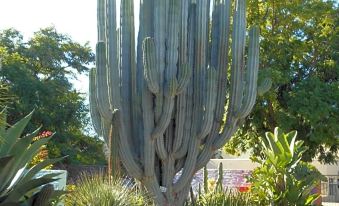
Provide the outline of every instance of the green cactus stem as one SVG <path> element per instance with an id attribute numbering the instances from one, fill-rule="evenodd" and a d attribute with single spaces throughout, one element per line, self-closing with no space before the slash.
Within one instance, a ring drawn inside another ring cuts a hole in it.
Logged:
<path id="1" fill-rule="evenodd" d="M 218 168 L 218 176 L 216 186 L 216 191 L 223 191 L 223 166 L 222 162 L 220 162 Z"/>
<path id="2" fill-rule="evenodd" d="M 120 15 L 120 22 L 117 26 L 116 0 L 98 0 L 98 25 L 97 68 L 91 72 L 91 85 L 90 98 L 92 120 L 96 130 L 107 142 L 112 141 L 112 153 L 119 151 L 119 156 L 130 176 L 139 180 L 153 196 L 157 205 L 182 205 L 188 196 L 192 179 L 195 172 L 204 167 L 217 149 L 221 148 L 230 138 L 253 108 L 257 94 L 257 85 L 259 61 L 259 27 L 251 26 L 248 33 L 249 39 L 247 48 L 246 15 L 246 0 L 235 0 L 234 4 L 229 0 L 144 0 L 140 1 L 138 34 L 136 38 L 133 0 L 121 0 Z M 112 126 L 112 140 L 108 135 Z M 180 171 L 180 175 L 175 181 L 175 176 Z M 222 121 L 226 114 L 226 123 Z"/>

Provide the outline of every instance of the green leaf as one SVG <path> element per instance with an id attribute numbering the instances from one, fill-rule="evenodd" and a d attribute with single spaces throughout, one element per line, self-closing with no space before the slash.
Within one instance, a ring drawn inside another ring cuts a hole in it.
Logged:
<path id="1" fill-rule="evenodd" d="M 18 157 L 25 153 L 24 152 L 30 145 L 32 143 L 33 139 L 38 133 L 40 128 L 39 128 L 30 135 L 28 135 L 24 137 L 17 139 L 17 140 L 13 146 L 7 153 L 13 155 L 17 157 Z M 22 152 L 17 152 L 20 151 Z"/>
<path id="2" fill-rule="evenodd" d="M 294 146 L 295 148 L 295 143 L 297 135 L 297 131 L 293 131 L 291 132 L 287 134 L 286 133 L 286 138 L 287 138 L 289 142 L 289 147 L 291 148 L 289 148 L 292 155 L 293 156 L 295 151 Z"/>
<path id="3" fill-rule="evenodd" d="M 277 147 L 276 142 L 277 138 L 276 138 L 275 134 L 268 132 L 266 134 L 266 140 L 267 138 L 269 148 L 275 153 L 278 154 L 280 150 Z"/>
<path id="4" fill-rule="evenodd" d="M 41 162 L 34 166 L 30 169 L 28 171 L 24 176 L 22 180 L 20 180 L 20 183 L 24 183 L 31 179 L 32 178 L 40 171 L 49 165 L 50 165 L 63 160 L 66 157 L 61 157 L 63 158 L 48 159 Z"/>
<path id="5" fill-rule="evenodd" d="M 25 152 L 25 154 L 18 159 L 18 165 L 23 166 L 25 165 L 32 160 L 32 159 L 40 150 L 41 146 L 42 146 L 48 143 L 48 142 L 52 137 L 51 135 L 51 137 L 40 139 L 32 144 L 30 146 Z"/>
<path id="6" fill-rule="evenodd" d="M 12 156 L 3 156 L 5 157 L 0 157 L 0 166 L 1 164 L 0 170 L 0 174 L 2 171 L 6 166 L 8 164 L 12 161 L 14 157 Z"/>
<path id="7" fill-rule="evenodd" d="M 16 185 L 11 192 L 10 192 L 8 197 L 5 202 L 9 202 L 13 201 L 13 202 L 18 200 L 31 190 L 32 190 L 45 184 L 47 184 L 58 180 L 59 179 L 54 179 L 52 178 L 56 175 L 52 174 L 48 174 L 50 175 L 46 175 L 40 178 L 35 179 L 31 179 L 31 180 L 19 185 Z"/>
<path id="8" fill-rule="evenodd" d="M 8 151 L 10 151 L 15 144 L 18 139 L 19 138 L 20 138 L 26 126 L 30 120 L 32 116 L 34 111 L 33 111 L 25 117 L 9 128 L 6 132 L 6 137 L 5 141 L 0 147 L 0 156 L 2 156 L 8 153 Z"/>

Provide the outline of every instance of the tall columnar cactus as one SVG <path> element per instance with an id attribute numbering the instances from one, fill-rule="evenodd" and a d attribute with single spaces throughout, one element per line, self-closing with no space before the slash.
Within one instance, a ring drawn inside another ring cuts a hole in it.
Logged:
<path id="1" fill-rule="evenodd" d="M 194 173 L 205 165 L 217 149 L 225 144 L 250 112 L 255 102 L 257 91 L 257 79 L 259 52 L 259 32 L 257 27 L 250 28 L 249 35 L 248 55 L 245 55 L 246 35 L 245 0 L 236 0 L 234 13 L 231 0 L 206 0 L 140 0 L 139 25 L 137 40 L 134 25 L 134 0 L 121 0 L 120 17 L 120 27 L 116 26 L 116 0 L 98 0 L 98 22 L 97 67 L 91 74 L 91 112 L 96 130 L 105 137 L 112 130 L 112 144 L 117 141 L 121 159 L 129 174 L 142 182 L 153 195 L 158 205 L 182 205 L 188 194 Z M 232 39 L 231 48 L 231 59 L 228 58 L 230 37 Z M 229 23 L 233 12 L 233 26 Z M 173 178 L 181 170 L 179 179 Z M 226 122 L 222 121 L 226 113 Z M 213 12 L 210 16 L 211 5 Z M 229 82 L 226 76 L 230 76 Z"/>

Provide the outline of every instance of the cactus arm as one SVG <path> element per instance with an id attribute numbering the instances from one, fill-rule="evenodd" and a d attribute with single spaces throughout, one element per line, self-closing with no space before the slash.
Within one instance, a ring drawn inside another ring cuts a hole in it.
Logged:
<path id="1" fill-rule="evenodd" d="M 188 64 L 192 69 L 194 62 L 195 49 L 194 45 L 195 41 L 196 17 L 196 4 L 194 3 L 195 4 L 190 4 L 189 10 L 188 23 L 188 39 L 187 60 Z M 174 150 L 175 151 L 174 156 L 176 159 L 180 159 L 186 155 L 190 139 L 191 135 L 192 137 L 193 130 L 191 130 L 193 122 L 194 121 L 185 121 L 184 124 L 184 133 L 182 139 L 183 139 L 180 148 L 176 145 L 177 143 L 176 142 L 182 141 L 180 139 L 176 140 L 175 139 L 175 145 Z M 186 110 L 185 119 L 193 119 L 193 81 L 190 81 L 186 89 Z M 179 98 L 184 94 L 181 94 Z M 178 138 L 180 137 L 175 137 Z"/>
<path id="2" fill-rule="evenodd" d="M 166 18 L 164 14 L 166 13 L 166 6 L 165 1 L 169 1 L 168 0 L 165 0 L 161 1 L 154 1 L 154 39 L 156 47 L 156 55 L 157 65 L 159 69 L 159 79 L 161 87 L 159 95 L 157 95 L 155 102 L 156 102 L 155 109 L 155 116 L 157 122 L 160 118 L 162 112 L 163 102 L 163 88 L 164 82 L 165 60 L 165 53 L 166 49 L 165 45 L 166 35 Z"/>
<path id="3" fill-rule="evenodd" d="M 109 134 L 111 125 L 111 121 L 106 120 L 108 119 L 102 118 L 101 119 L 101 125 L 102 137 L 103 137 L 106 144 L 110 143 L 109 142 L 110 135 Z"/>
<path id="4" fill-rule="evenodd" d="M 187 104 L 186 105 L 187 99 L 187 88 L 190 82 L 190 79 L 192 75 L 192 70 L 187 61 L 188 49 L 187 48 L 188 41 L 187 36 L 188 38 L 187 31 L 188 15 L 189 1 L 181 1 L 180 25 L 179 42 L 180 40 L 179 49 L 179 65 L 180 65 L 178 73 L 178 87 L 177 92 L 178 96 L 177 101 L 177 108 L 175 116 L 175 137 L 173 143 L 173 149 L 172 151 L 175 159 L 175 154 L 179 149 L 183 143 L 186 118 Z"/>
<path id="5" fill-rule="evenodd" d="M 218 81 L 216 106 L 213 127 L 209 138 L 213 138 L 219 135 L 222 119 L 225 112 L 226 93 L 227 83 L 227 68 L 229 59 L 228 58 L 229 41 L 230 13 L 231 4 L 230 0 L 226 0 L 222 1 L 214 1 L 213 19 L 212 26 L 212 42 L 211 63 L 212 67 L 216 68 L 218 72 Z"/>
<path id="6" fill-rule="evenodd" d="M 121 14 L 120 23 L 120 57 L 121 85 L 120 89 L 121 97 L 121 112 L 125 115 L 122 115 L 122 125 L 125 129 L 126 134 L 125 138 L 127 138 L 130 144 L 139 144 L 133 140 L 135 138 L 133 135 L 134 129 L 132 120 L 133 120 L 132 114 L 133 116 L 134 107 L 132 104 L 132 91 L 134 94 L 135 81 L 134 50 L 135 52 L 134 43 L 134 39 L 133 8 L 133 1 L 129 0 L 123 0 L 120 5 L 121 9 L 120 14 Z M 140 148 L 136 148 L 137 150 Z"/>
<path id="7" fill-rule="evenodd" d="M 143 116 L 144 130 L 143 128 L 144 136 L 144 169 L 145 175 L 146 177 L 150 177 L 155 175 L 154 173 L 155 151 L 155 140 L 151 138 L 151 136 L 154 126 L 154 113 L 152 112 L 153 106 L 151 95 L 151 94 L 145 87 L 144 89 L 142 107 L 143 105 Z"/>
<path id="8" fill-rule="evenodd" d="M 192 71 L 188 64 L 183 64 L 183 65 L 179 71 L 178 86 L 176 93 L 177 94 L 181 94 L 186 88 L 189 82 L 192 75 Z"/>
<path id="9" fill-rule="evenodd" d="M 106 5 L 106 0 L 97 0 L 97 25 L 98 41 L 105 41 L 105 22 L 106 8 L 105 3 Z"/>
<path id="10" fill-rule="evenodd" d="M 140 24 L 139 31 L 139 41 L 138 46 L 140 49 L 138 56 L 140 62 L 142 60 L 143 64 L 139 64 L 138 70 L 143 70 L 143 76 L 140 76 L 143 85 L 142 90 L 142 111 L 143 119 L 142 117 L 143 125 L 143 160 L 145 179 L 149 179 L 148 187 L 152 188 L 151 191 L 159 194 L 159 187 L 158 182 L 154 181 L 155 177 L 155 167 L 154 169 L 155 161 L 155 141 L 151 136 L 154 129 L 154 117 L 155 119 L 153 108 L 153 97 L 152 93 L 156 94 L 160 91 L 159 78 L 159 73 L 158 68 L 156 62 L 156 58 L 155 47 L 153 39 L 151 38 L 152 34 L 152 25 L 144 25 Z M 140 22 L 150 21 L 153 17 L 150 8 L 154 2 L 147 0 L 140 2 Z"/>
<path id="11" fill-rule="evenodd" d="M 194 133 L 193 135 L 196 136 L 198 132 L 198 129 L 200 129 L 203 117 L 204 116 L 200 114 L 204 114 L 203 107 L 204 100 L 203 96 L 205 91 L 205 84 L 206 78 L 205 80 L 206 61 L 206 42 L 207 44 L 206 37 L 207 39 L 206 32 L 207 27 L 206 24 L 206 19 L 208 15 L 207 12 L 207 0 L 197 0 L 196 26 L 195 36 L 196 40 L 195 57 L 195 72 L 193 80 L 194 94 L 193 93 L 194 105 L 193 120 L 196 122 L 192 124 L 192 129 Z"/>
<path id="12" fill-rule="evenodd" d="M 199 153 L 197 162 L 196 167 L 195 169 L 198 170 L 204 167 L 212 157 L 216 149 L 220 148 L 225 144 L 238 128 L 237 123 L 237 121 L 235 121 L 230 124 L 225 126 L 224 131 L 215 139 L 209 139 L 207 143 L 205 145 L 203 150 Z"/>
<path id="13" fill-rule="evenodd" d="M 188 45 L 188 21 L 189 5 L 189 1 L 181 1 L 181 9 L 180 18 L 179 42 L 180 40 L 179 47 L 179 65 L 183 66 L 183 65 L 187 63 L 188 48 L 187 43 Z M 180 70 L 179 73 L 181 72 Z"/>
<path id="14" fill-rule="evenodd" d="M 135 178 L 140 179 L 143 173 L 139 164 L 136 159 L 139 158 L 139 148 L 134 148 L 132 153 L 130 146 L 133 144 L 140 144 L 138 137 L 144 134 L 136 134 L 138 131 L 132 120 L 136 120 L 137 109 L 135 104 L 133 107 L 132 102 L 136 101 L 136 86 L 137 82 L 136 77 L 135 53 L 134 32 L 133 1 L 129 0 L 125 0 L 121 2 L 120 34 L 119 43 L 120 57 L 119 61 L 121 84 L 119 80 L 121 96 L 121 111 L 118 111 L 116 116 L 119 116 L 117 123 L 119 124 L 120 148 L 120 155 L 125 166 L 132 176 L 137 175 Z M 120 112 L 124 114 L 120 116 Z"/>
<path id="15" fill-rule="evenodd" d="M 225 126 L 225 127 L 222 133 L 217 137 L 213 143 L 213 150 L 215 150 L 222 147 L 231 137 L 238 128 L 239 127 L 238 122 L 238 121 L 234 119 L 232 122 Z"/>
<path id="16" fill-rule="evenodd" d="M 176 151 L 175 149 L 174 157 L 177 159 L 183 158 L 187 153 L 188 146 L 190 142 L 189 142 L 190 140 L 189 135 L 183 135 L 183 138 L 181 146 Z"/>
<path id="17" fill-rule="evenodd" d="M 154 164 L 151 154 L 155 156 L 154 152 L 154 142 L 144 142 L 151 138 L 149 132 L 154 129 L 154 113 L 153 109 L 149 110 L 150 109 L 144 110 L 144 104 L 148 104 L 153 107 L 153 96 L 148 89 L 144 74 L 145 72 L 144 61 L 145 57 L 143 49 L 143 46 L 145 38 L 153 38 L 153 23 L 149 23 L 147 24 L 139 24 L 138 38 L 137 45 L 137 90 L 138 96 L 141 100 L 141 104 L 137 111 L 138 115 L 137 114 L 138 119 L 134 120 L 136 126 L 139 126 L 137 130 L 139 134 L 145 134 L 141 137 L 140 146 L 139 144 L 140 151 L 140 155 L 141 161 L 143 165 L 147 165 Z M 154 2 L 151 0 L 140 1 L 139 23 L 140 22 L 153 22 L 153 12 Z M 145 116 L 150 116 L 152 123 L 141 123 L 145 117 L 143 112 L 151 112 Z M 146 168 L 144 168 L 145 172 L 145 176 L 151 175 L 153 171 L 147 171 L 146 175 Z M 146 147 L 150 147 L 152 144 L 153 146 L 148 152 Z"/>
<path id="18" fill-rule="evenodd" d="M 233 32 L 232 37 L 232 57 L 231 74 L 231 78 L 230 101 L 228 105 L 227 114 L 226 125 L 222 133 L 216 137 L 214 141 L 211 145 L 214 149 L 220 148 L 230 137 L 237 128 L 237 124 L 239 117 L 235 115 L 237 114 L 241 107 L 241 102 L 243 98 L 243 81 L 242 79 L 245 41 L 245 28 L 246 30 L 245 11 L 246 9 L 245 0 L 236 0 L 236 8 L 234 16 Z M 211 155 L 204 154 L 202 159 L 206 159 Z"/>
<path id="19" fill-rule="evenodd" d="M 178 60 L 178 47 L 179 21 L 178 17 L 179 17 L 178 11 L 179 5 L 179 0 L 175 0 L 170 2 L 169 7 L 169 13 L 165 12 L 168 19 L 169 17 L 167 44 L 167 50 L 165 58 L 166 58 L 167 66 L 165 72 L 165 82 L 166 87 L 164 88 L 165 92 L 162 113 L 152 135 L 155 140 L 156 138 L 157 150 L 159 157 L 163 160 L 167 158 L 167 152 L 165 147 L 165 143 L 163 135 L 171 120 L 174 106 L 174 100 L 173 98 L 177 90 L 176 75 L 177 71 L 177 67 L 176 63 Z M 159 44 L 160 48 L 162 48 L 163 44 Z M 164 63 L 160 59 L 160 64 Z M 167 0 L 164 4 L 168 4 Z M 167 5 L 162 5 L 159 3 L 162 7 Z M 162 43 L 160 38 L 160 43 Z"/>
<path id="20" fill-rule="evenodd" d="M 184 94 L 179 97 L 178 96 L 177 105 L 176 118 L 175 137 L 173 144 L 173 152 L 175 152 L 179 149 L 183 142 L 184 134 L 185 121 L 186 115 L 186 95 Z"/>
<path id="21" fill-rule="evenodd" d="M 137 179 L 141 180 L 143 176 L 143 172 L 140 165 L 139 164 L 135 159 L 131 148 L 127 138 L 126 139 L 127 133 L 126 135 L 125 127 L 121 126 L 123 121 L 119 110 L 115 110 L 113 114 L 112 124 L 113 126 L 113 131 L 117 131 L 118 137 L 120 141 L 119 142 L 119 153 L 120 157 L 125 161 L 122 161 L 122 162 L 130 175 Z"/>
<path id="22" fill-rule="evenodd" d="M 179 10 L 179 0 L 171 0 L 169 6 L 169 12 L 168 17 L 169 19 L 168 30 L 166 59 L 167 65 L 165 73 L 165 79 L 167 87 L 165 89 L 165 96 L 163 104 L 163 110 L 158 123 L 152 135 L 154 139 L 161 138 L 157 140 L 158 150 L 159 153 L 162 158 L 166 157 L 163 144 L 164 144 L 163 135 L 171 119 L 174 106 L 174 98 L 177 88 L 176 78 L 177 68 L 176 62 L 178 61 L 178 48 L 179 18 L 178 10 Z"/>
<path id="23" fill-rule="evenodd" d="M 199 140 L 196 138 L 192 138 L 190 143 L 188 147 L 187 157 L 184 165 L 182 173 L 180 177 L 173 187 L 173 191 L 176 193 L 183 189 L 187 184 L 190 179 L 190 177 L 194 174 L 196 166 L 197 158 L 199 151 L 200 140 Z"/>
<path id="24" fill-rule="evenodd" d="M 120 107 L 120 103 L 119 101 L 120 97 L 119 82 L 119 77 L 118 54 L 118 49 L 117 45 L 118 39 L 118 35 L 116 21 L 116 4 L 115 0 L 107 0 L 107 6 L 106 10 L 107 14 L 106 23 L 106 34 L 107 62 L 108 66 L 109 84 L 110 103 L 112 108 L 111 109 L 113 110 Z"/>
<path id="25" fill-rule="evenodd" d="M 174 99 L 177 89 L 177 83 L 176 78 L 172 78 L 166 85 L 165 90 L 165 94 L 163 107 L 163 111 L 154 130 L 152 135 L 152 139 L 157 139 L 162 137 L 165 131 L 169 124 L 172 117 L 172 113 L 174 108 Z"/>
<path id="26" fill-rule="evenodd" d="M 90 110 L 91 119 L 92 121 L 93 127 L 96 133 L 100 136 L 102 135 L 101 124 L 101 119 L 100 114 L 98 110 L 97 96 L 96 77 L 95 78 L 96 71 L 95 69 L 91 69 L 89 75 L 89 83 L 90 81 L 89 92 Z"/>
<path id="27" fill-rule="evenodd" d="M 207 81 L 206 96 L 204 105 L 205 111 L 205 115 L 202 124 L 201 130 L 199 134 L 197 136 L 198 139 L 202 139 L 206 137 L 210 132 L 212 128 L 213 125 L 214 111 L 215 106 L 216 102 L 216 79 L 217 81 L 216 71 L 214 68 L 210 68 L 207 72 Z"/>
<path id="28" fill-rule="evenodd" d="M 203 104 L 203 97 L 205 81 L 204 77 L 205 71 L 204 71 L 206 64 L 206 37 L 206 19 L 208 15 L 207 10 L 207 0 L 198 0 L 195 8 L 197 11 L 196 15 L 193 13 L 192 17 L 195 18 L 196 26 L 195 36 L 196 40 L 196 47 L 194 52 L 196 53 L 195 62 L 195 69 L 196 75 L 193 76 L 193 100 L 194 102 L 192 119 L 194 121 L 191 126 L 191 134 L 196 136 L 202 120 L 201 116 Z M 174 193 L 184 189 L 191 177 L 195 170 L 196 163 L 199 150 L 200 140 L 197 138 L 192 138 L 189 143 L 188 148 L 186 161 L 183 167 L 183 171 L 178 181 L 174 184 L 173 189 Z M 187 135 L 186 138 L 190 138 Z"/>
<path id="29" fill-rule="evenodd" d="M 132 143 L 138 145 L 142 145 L 144 141 L 143 134 L 143 128 L 141 123 L 140 125 L 140 120 L 141 122 L 143 117 L 142 112 L 142 82 L 143 78 L 140 72 L 137 71 L 136 56 L 135 30 L 134 17 L 134 0 L 129 0 L 130 13 L 131 31 L 130 36 L 131 44 L 130 51 L 131 57 L 130 62 L 131 68 L 131 101 L 129 104 L 131 108 L 131 115 L 132 137 Z M 143 149 L 145 148 L 139 147 L 135 147 L 136 153 L 139 159 L 142 159 Z M 138 77 L 141 78 L 139 81 Z"/>
<path id="30" fill-rule="evenodd" d="M 236 113 L 240 108 L 243 94 L 243 79 L 242 79 L 244 55 L 245 43 L 245 27 L 246 29 L 245 20 L 245 0 L 236 0 L 236 10 L 234 15 L 234 19 L 232 39 L 232 54 L 231 77 L 231 82 L 230 101 L 228 109 L 227 122 L 228 123 L 235 117 Z"/>
<path id="31" fill-rule="evenodd" d="M 164 133 L 167 127 L 170 122 L 174 105 L 174 99 L 173 101 L 172 97 L 165 97 L 164 104 L 163 113 L 161 116 L 159 121 L 154 130 L 152 134 L 152 139 L 155 139 L 156 141 L 157 147 L 157 151 L 160 158 L 161 159 L 163 160 L 167 158 L 167 152 L 165 148 L 164 137 Z"/>
<path id="32" fill-rule="evenodd" d="M 245 118 L 249 114 L 253 107 L 254 106 L 257 93 L 257 81 L 258 77 L 259 57 L 259 29 L 258 27 L 254 27 L 250 29 L 249 35 L 250 37 L 248 58 L 246 83 L 247 83 L 244 95 L 244 100 L 238 115 L 241 119 Z"/>
<path id="33" fill-rule="evenodd" d="M 181 136 L 182 140 L 176 139 L 179 138 L 180 137 L 176 137 L 174 144 L 174 150 L 173 148 L 174 153 L 174 157 L 177 159 L 183 158 L 186 155 L 191 136 L 191 131 L 192 121 L 185 121 L 183 124 L 184 126 L 183 130 L 184 129 L 182 137 Z M 186 94 L 186 106 L 185 119 L 190 118 L 188 119 L 192 119 L 193 111 L 193 109 L 192 104 L 193 106 L 192 97 L 193 93 L 192 82 L 190 82 L 187 89 Z M 177 141 L 181 141 L 182 143 L 179 148 Z"/>
<path id="34" fill-rule="evenodd" d="M 174 106 L 174 102 L 172 97 L 170 97 L 166 96 L 164 100 L 163 112 L 160 118 L 158 123 L 155 128 L 152 134 L 152 139 L 156 139 L 162 137 L 171 119 L 172 113 Z"/>
<path id="35" fill-rule="evenodd" d="M 180 13 L 180 0 L 170 0 L 169 7 L 168 18 L 168 29 L 167 33 L 168 33 L 166 40 L 166 47 L 167 45 L 166 52 L 166 64 L 165 77 L 165 81 L 170 81 L 174 78 L 176 77 L 177 71 L 178 53 L 179 33 L 179 29 L 180 19 L 179 21 Z"/>
<path id="36" fill-rule="evenodd" d="M 143 53 L 144 59 L 143 57 L 144 67 L 144 76 L 148 86 L 149 90 L 154 94 L 160 93 L 159 92 L 160 88 L 159 83 L 159 72 L 156 63 L 156 57 L 154 41 L 149 37 L 143 41 Z"/>
<path id="37" fill-rule="evenodd" d="M 109 101 L 108 88 L 107 70 L 106 65 L 106 57 L 105 53 L 106 51 L 105 47 L 105 43 L 101 41 L 100 40 L 97 44 L 96 48 L 97 52 L 96 58 L 97 66 L 96 73 L 96 77 L 97 83 L 96 81 L 97 89 L 97 95 L 98 109 L 100 113 L 101 116 L 106 119 L 110 119 L 112 118 L 111 113 Z"/>

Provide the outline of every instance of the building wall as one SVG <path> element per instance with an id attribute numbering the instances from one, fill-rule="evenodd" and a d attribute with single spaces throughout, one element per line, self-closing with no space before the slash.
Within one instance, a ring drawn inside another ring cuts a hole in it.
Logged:
<path id="1" fill-rule="evenodd" d="M 211 159 L 207 166 L 208 169 L 217 169 L 220 162 L 222 162 L 223 166 L 224 169 L 229 170 L 238 170 L 236 169 L 243 170 L 252 170 L 256 167 L 260 165 L 251 161 L 250 159 L 246 158 L 231 158 L 229 159 Z M 327 165 L 321 164 L 317 161 L 313 161 L 311 164 L 315 166 L 322 174 L 326 176 L 339 175 L 339 165 Z"/>

